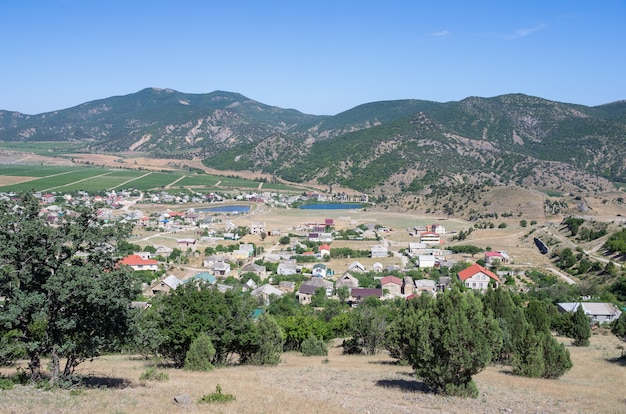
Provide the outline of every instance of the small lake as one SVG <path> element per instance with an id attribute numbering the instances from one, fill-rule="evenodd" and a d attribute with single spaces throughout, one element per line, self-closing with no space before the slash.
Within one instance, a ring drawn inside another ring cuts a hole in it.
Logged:
<path id="1" fill-rule="evenodd" d="M 225 205 L 223 206 L 213 207 L 207 208 L 203 208 L 197 209 L 198 212 L 209 213 L 245 213 L 250 211 L 250 206 L 244 205 Z"/>
<path id="2" fill-rule="evenodd" d="M 299 206 L 302 209 L 307 209 L 312 210 L 310 209 L 330 210 L 353 209 L 359 209 L 363 207 L 363 205 L 358 203 L 317 203 L 315 204 L 307 204 Z"/>

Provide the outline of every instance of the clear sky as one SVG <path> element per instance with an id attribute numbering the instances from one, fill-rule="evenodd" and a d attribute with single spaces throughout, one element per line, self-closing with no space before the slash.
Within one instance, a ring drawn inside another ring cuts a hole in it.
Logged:
<path id="1" fill-rule="evenodd" d="M 169 88 L 186 93 L 206 93 L 218 90 L 237 92 L 262 103 L 318 115 L 332 115 L 367 102 L 409 98 L 445 102 L 473 96 L 489 97 L 510 93 L 522 93 L 552 100 L 592 106 L 626 99 L 626 0 L 456 1 L 282 0 L 0 0 L 0 109 L 36 114 L 75 106 L 88 101 L 133 93 L 147 87 Z"/>

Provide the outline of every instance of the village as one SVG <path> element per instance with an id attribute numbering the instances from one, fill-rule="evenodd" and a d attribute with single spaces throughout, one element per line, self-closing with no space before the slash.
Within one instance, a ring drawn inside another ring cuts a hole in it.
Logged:
<path id="1" fill-rule="evenodd" d="M 63 205 L 100 203 L 99 216 L 103 221 L 116 220 L 132 223 L 135 229 L 129 242 L 141 248 L 120 259 L 120 263 L 155 277 L 144 282 L 143 297 L 132 305 L 145 308 L 153 296 L 167 293 L 186 283 L 207 283 L 222 291 L 238 289 L 259 298 L 259 304 L 268 305 L 272 299 L 293 293 L 301 305 L 311 304 L 315 295 L 323 291 L 326 297 L 344 301 L 353 306 L 370 296 L 385 300 L 416 297 L 425 292 L 435 295 L 457 283 L 467 288 L 482 291 L 506 284 L 521 290 L 526 288 L 523 268 L 515 263 L 528 262 L 527 258 L 515 258 L 499 246 L 488 247 L 478 255 L 456 254 L 450 248 L 463 224 L 451 221 L 452 229 L 438 222 L 414 220 L 421 223 L 398 228 L 345 215 L 346 210 L 304 210 L 291 207 L 304 202 L 338 201 L 322 194 L 280 195 L 273 193 L 216 194 L 194 197 L 172 195 L 166 192 L 143 193 L 130 190 L 110 193 L 105 196 L 36 194 L 40 198 L 43 212 L 52 224 L 63 212 Z M 618 318 L 621 311 L 610 303 L 584 303 L 587 314 L 597 323 L 610 322 Z M 340 201 L 367 201 L 362 198 L 342 195 Z M 572 311 L 578 303 L 561 304 L 562 311 Z"/>

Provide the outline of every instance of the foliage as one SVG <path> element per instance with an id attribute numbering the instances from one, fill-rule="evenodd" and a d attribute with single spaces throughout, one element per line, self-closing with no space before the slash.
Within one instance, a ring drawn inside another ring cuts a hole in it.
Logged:
<path id="1" fill-rule="evenodd" d="M 169 380 L 169 375 L 167 372 L 159 371 L 154 367 L 150 367 L 140 375 L 139 380 L 146 381 L 165 381 Z"/>
<path id="2" fill-rule="evenodd" d="M 297 351 L 301 351 L 302 342 L 311 336 L 313 336 L 327 340 L 331 339 L 332 334 L 327 323 L 313 315 L 306 314 L 302 311 L 292 316 L 282 317 L 278 317 L 277 321 L 281 327 L 285 335 L 284 351 L 288 351 L 292 350 Z"/>
<path id="3" fill-rule="evenodd" d="M 611 327 L 611 332 L 623 341 L 626 341 L 626 312 L 622 312 L 619 318 L 615 321 L 613 323 Z"/>
<path id="4" fill-rule="evenodd" d="M 451 246 L 447 248 L 454 253 L 462 253 L 474 255 L 484 251 L 484 249 L 477 246 L 471 245 L 458 245 L 454 246 Z"/>
<path id="5" fill-rule="evenodd" d="M 343 343 L 344 353 L 352 354 L 355 353 L 362 353 L 372 355 L 377 353 L 384 348 L 385 338 L 388 325 L 388 315 L 378 299 L 367 298 L 355 309 L 351 312 L 350 317 L 349 333 L 352 337 Z"/>
<path id="6" fill-rule="evenodd" d="M 258 333 L 251 316 L 258 304 L 256 300 L 250 296 L 230 291 L 223 293 L 212 286 L 186 284 L 167 294 L 154 299 L 150 308 L 143 312 L 139 324 L 140 331 L 157 333 L 160 340 L 152 344 L 154 352 L 170 360 L 178 367 L 182 367 L 187 353 L 194 339 L 203 331 L 210 337 L 216 352 L 211 362 L 215 365 L 221 365 L 230 362 L 245 362 L 258 348 Z M 145 334 L 140 336 L 146 338 Z"/>
<path id="7" fill-rule="evenodd" d="M 323 339 L 311 336 L 302 342 L 301 347 L 302 353 L 306 356 L 328 356 L 328 347 L 326 343 Z"/>
<path id="8" fill-rule="evenodd" d="M 626 228 L 612 234 L 606 241 L 603 246 L 609 254 L 617 253 L 621 255 L 626 254 Z"/>
<path id="9" fill-rule="evenodd" d="M 216 352 L 209 336 L 202 331 L 191 344 L 189 349 L 186 354 L 184 364 L 184 369 L 192 371 L 209 371 L 215 369 L 211 362 Z"/>
<path id="10" fill-rule="evenodd" d="M 226 394 L 222 393 L 221 385 L 217 384 L 215 392 L 202 396 L 197 402 L 201 404 L 206 403 L 224 403 L 233 401 L 237 400 L 235 396 L 231 394 Z"/>
<path id="11" fill-rule="evenodd" d="M 589 319 L 585 313 L 583 309 L 582 305 L 579 305 L 576 311 L 571 315 L 570 320 L 567 336 L 574 339 L 573 345 L 578 346 L 589 346 L 589 339 L 591 336 L 591 329 Z"/>
<path id="12" fill-rule="evenodd" d="M 22 194 L 18 201 L 0 201 L 0 242 L 4 248 L 0 252 L 0 296 L 5 298 L 0 313 L 0 334 L 4 345 L 16 356 L 25 353 L 29 361 L 29 369 L 32 381 L 41 379 L 41 357 L 48 354 L 51 359 L 51 385 L 56 385 L 63 376 L 69 377 L 78 364 L 105 351 L 117 349 L 127 341 L 132 321 L 132 313 L 129 305 L 139 292 L 139 286 L 129 268 L 117 266 L 116 246 L 130 234 L 130 226 L 111 222 L 106 226 L 99 222 L 96 207 L 77 207 L 65 212 L 56 225 L 50 225 L 40 213 L 39 201 L 31 194 Z M 65 359 L 65 366 L 61 371 L 60 359 Z M 11 352 L 3 351 L 3 358 L 7 357 Z M 78 254 L 88 257 L 83 260 Z"/>
<path id="13" fill-rule="evenodd" d="M 413 367 L 417 376 L 421 378 L 433 391 L 444 394 L 477 397 L 478 391 L 471 377 L 481 371 L 494 359 L 502 346 L 502 333 L 496 320 L 484 311 L 481 299 L 471 292 L 462 292 L 457 289 L 445 292 L 433 298 L 428 295 L 422 295 L 416 300 L 407 301 L 391 330 L 390 338 L 399 352 Z"/>
<path id="14" fill-rule="evenodd" d="M 511 364 L 514 374 L 522 376 L 553 379 L 561 376 L 571 368 L 572 364 L 569 353 L 563 344 L 558 343 L 554 337 L 546 330 L 535 331 L 534 327 L 530 326 L 525 332 L 524 339 L 513 356 Z"/>
<path id="15" fill-rule="evenodd" d="M 260 317 L 257 324 L 257 329 L 259 337 L 258 342 L 258 349 L 251 355 L 250 362 L 255 365 L 277 365 L 280 361 L 285 340 L 284 335 L 281 328 L 273 317 L 264 312 Z"/>

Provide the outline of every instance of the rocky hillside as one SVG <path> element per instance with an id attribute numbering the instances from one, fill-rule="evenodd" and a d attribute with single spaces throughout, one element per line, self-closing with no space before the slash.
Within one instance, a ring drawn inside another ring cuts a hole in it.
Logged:
<path id="1" fill-rule="evenodd" d="M 626 182 L 626 101 L 593 107 L 555 102 L 519 94 L 485 98 L 471 97 L 458 102 L 441 103 L 416 100 L 403 100 L 368 103 L 334 116 L 316 116 L 265 105 L 235 93 L 217 91 L 207 94 L 186 94 L 167 89 L 148 88 L 134 94 L 93 101 L 68 109 L 37 115 L 0 111 L 0 141 L 70 141 L 80 144 L 82 151 L 139 152 L 155 157 L 204 159 L 206 165 L 216 169 L 263 171 L 291 181 L 311 181 L 329 185 L 338 184 L 376 195 L 397 194 L 435 194 L 443 187 L 470 185 L 504 185 L 559 190 L 604 191 L 612 186 L 611 182 Z"/>

